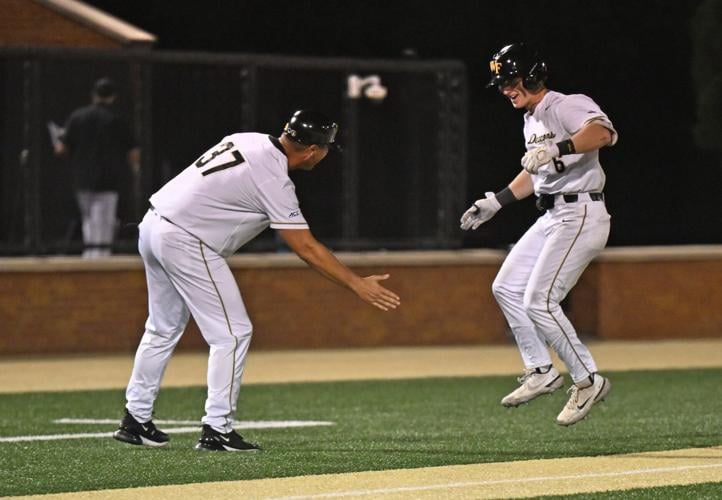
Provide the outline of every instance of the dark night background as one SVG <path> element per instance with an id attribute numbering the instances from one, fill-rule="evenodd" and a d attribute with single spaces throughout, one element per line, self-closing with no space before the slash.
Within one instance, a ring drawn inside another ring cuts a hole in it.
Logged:
<path id="1" fill-rule="evenodd" d="M 345 1 L 211 1 L 197 2 L 85 0 L 159 37 L 155 50 L 258 53 L 371 58 L 401 58 L 410 48 L 422 59 L 459 59 L 467 65 L 470 97 L 468 115 L 468 202 L 479 197 L 487 190 L 499 191 L 519 170 L 519 158 L 523 152 L 522 116 L 494 91 L 484 90 L 490 56 L 506 43 L 525 40 L 538 45 L 550 69 L 549 87 L 565 93 L 583 93 L 592 97 L 612 119 L 621 137 L 617 146 L 603 150 L 600 158 L 607 174 L 607 199 L 613 222 L 609 245 L 722 243 L 718 203 L 721 172 L 718 153 L 698 148 L 692 139 L 696 100 L 691 68 L 693 50 L 691 20 L 701 1 L 613 1 L 549 0 L 496 2 L 456 1 L 367 0 L 356 3 Z M 520 236 L 536 215 L 531 199 L 509 207 L 476 234 L 467 235 L 466 246 L 510 243 Z"/>

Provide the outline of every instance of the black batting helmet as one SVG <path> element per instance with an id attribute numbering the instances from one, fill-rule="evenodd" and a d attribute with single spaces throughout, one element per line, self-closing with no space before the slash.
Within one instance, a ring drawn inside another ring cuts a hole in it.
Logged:
<path id="1" fill-rule="evenodd" d="M 514 43 L 505 46 L 495 54 L 490 62 L 491 79 L 486 87 L 496 87 L 510 84 L 514 78 L 521 77 L 526 88 L 534 91 L 540 84 L 546 80 L 548 73 L 546 63 L 542 61 L 537 51 L 526 43 Z"/>
<path id="2" fill-rule="evenodd" d="M 291 140 L 304 145 L 310 145 L 314 144 L 322 146 L 326 146 L 332 149 L 341 150 L 340 146 L 335 143 L 335 138 L 338 131 L 338 124 L 332 121 L 322 113 L 308 110 L 297 110 L 291 117 L 284 128 L 284 132 Z"/>

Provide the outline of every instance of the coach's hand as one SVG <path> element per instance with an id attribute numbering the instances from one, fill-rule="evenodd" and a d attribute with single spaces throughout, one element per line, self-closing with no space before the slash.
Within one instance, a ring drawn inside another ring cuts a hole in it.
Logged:
<path id="1" fill-rule="evenodd" d="M 396 294 L 379 284 L 379 281 L 385 280 L 389 278 L 390 274 L 373 275 L 362 278 L 355 283 L 352 289 L 362 300 L 382 310 L 387 311 L 390 309 L 396 309 L 400 304 L 400 297 Z"/>
<path id="2" fill-rule="evenodd" d="M 526 171 L 531 174 L 537 174 L 540 167 L 550 162 L 554 158 L 558 157 L 560 152 L 558 146 L 553 143 L 548 143 L 530 150 L 522 157 L 521 164 Z"/>
<path id="3" fill-rule="evenodd" d="M 477 200 L 474 203 L 462 216 L 460 220 L 461 224 L 460 226 L 462 230 L 466 230 L 470 229 L 475 230 L 482 224 L 486 222 L 494 216 L 501 207 L 493 192 L 485 193 L 486 198 Z"/>

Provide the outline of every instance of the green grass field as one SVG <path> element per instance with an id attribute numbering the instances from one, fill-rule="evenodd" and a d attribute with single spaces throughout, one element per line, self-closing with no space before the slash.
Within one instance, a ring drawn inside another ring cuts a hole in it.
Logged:
<path id="1" fill-rule="evenodd" d="M 641 489 L 632 489 L 613 492 L 593 493 L 587 493 L 572 495 L 535 497 L 540 500 L 582 500 L 649 500 L 662 499 L 685 500 L 719 500 L 722 496 L 722 483 L 701 483 L 691 485 L 647 488 Z"/>
<path id="2" fill-rule="evenodd" d="M 200 433 L 171 434 L 171 446 L 165 449 L 150 449 L 125 445 L 108 438 L 43 441 L 0 442 L 0 495 L 15 495 L 331 473 L 623 453 L 721 445 L 722 398 L 718 397 L 722 369 L 628 372 L 610 373 L 614 385 L 608 401 L 597 406 L 587 420 L 569 428 L 558 427 L 553 421 L 567 399 L 562 390 L 514 410 L 501 407 L 498 400 L 516 385 L 513 377 L 448 378 L 353 382 L 255 385 L 243 386 L 238 420 L 307 420 L 335 422 L 332 426 L 277 429 L 252 429 L 240 431 L 247 439 L 261 443 L 265 451 L 256 454 L 202 453 L 192 450 Z M 120 419 L 125 399 L 122 390 L 49 393 L 0 394 L 0 437 L 90 432 L 111 432 L 114 424 L 57 424 L 52 421 L 63 418 Z M 156 419 L 200 420 L 205 395 L 203 388 L 163 389 L 156 406 Z M 719 498 L 722 482 L 685 487 L 649 488 L 626 498 Z M 610 492 L 593 498 L 622 498 Z"/>

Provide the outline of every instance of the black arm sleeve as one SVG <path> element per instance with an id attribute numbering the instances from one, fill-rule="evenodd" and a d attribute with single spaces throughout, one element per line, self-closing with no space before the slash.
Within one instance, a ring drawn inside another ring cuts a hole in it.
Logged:
<path id="1" fill-rule="evenodd" d="M 494 195 L 502 207 L 507 205 L 513 202 L 518 201 L 511 190 L 510 190 L 508 186 Z"/>

